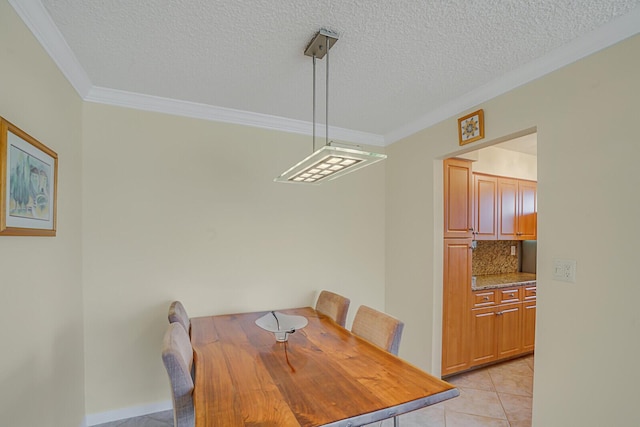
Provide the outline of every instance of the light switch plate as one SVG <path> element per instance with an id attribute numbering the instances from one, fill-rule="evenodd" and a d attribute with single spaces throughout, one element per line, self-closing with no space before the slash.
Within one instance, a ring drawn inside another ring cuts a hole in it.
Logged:
<path id="1" fill-rule="evenodd" d="M 568 282 L 575 283 L 576 279 L 576 261 L 567 259 L 554 259 L 554 263 L 553 278 L 556 280 Z"/>

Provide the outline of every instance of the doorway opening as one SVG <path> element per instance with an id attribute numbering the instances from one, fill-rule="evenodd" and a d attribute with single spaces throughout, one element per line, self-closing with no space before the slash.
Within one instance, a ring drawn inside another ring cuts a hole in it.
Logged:
<path id="1" fill-rule="evenodd" d="M 521 380 L 522 396 L 515 414 L 527 414 L 530 420 L 533 395 L 533 354 L 535 347 L 536 301 L 537 203 L 537 132 L 533 130 L 477 149 L 443 161 L 444 205 L 441 376 L 462 388 L 461 397 L 466 393 L 473 395 L 476 386 L 489 378 L 499 399 L 510 399 L 513 391 L 499 389 L 503 367 L 517 366 L 521 371 L 509 374 Z M 501 402 L 505 408 L 514 402 Z"/>
<path id="2" fill-rule="evenodd" d="M 537 134 L 534 130 L 511 139 L 505 139 L 444 161 L 444 222 L 441 375 L 445 377 L 532 353 L 535 345 L 537 213 Z"/>

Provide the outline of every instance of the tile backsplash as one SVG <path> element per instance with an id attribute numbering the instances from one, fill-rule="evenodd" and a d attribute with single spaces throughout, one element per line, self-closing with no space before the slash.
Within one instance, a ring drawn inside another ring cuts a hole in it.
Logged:
<path id="1" fill-rule="evenodd" d="M 477 276 L 482 275 L 511 273 L 518 272 L 520 268 L 521 242 L 517 241 L 491 240 L 493 241 L 477 241 L 477 246 L 472 255 L 472 275 Z M 511 248 L 514 245 L 516 249 L 516 256 L 511 255 Z"/>

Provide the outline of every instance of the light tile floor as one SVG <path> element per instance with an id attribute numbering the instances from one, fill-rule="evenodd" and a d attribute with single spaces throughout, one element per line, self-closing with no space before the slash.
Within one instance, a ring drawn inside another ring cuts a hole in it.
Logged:
<path id="1" fill-rule="evenodd" d="M 485 368 L 451 377 L 446 380 L 454 385 L 460 390 L 460 396 L 433 406 L 401 416 L 400 427 L 531 427 L 531 422 L 533 387 L 533 369 L 534 361 L 533 354 Z M 387 420 L 382 423 L 376 423 L 370 426 L 393 427 L 393 420 Z"/>
<path id="2" fill-rule="evenodd" d="M 400 416 L 400 427 L 531 427 L 533 383 L 533 373 L 534 357 L 530 355 L 467 373 L 448 378 L 447 381 L 455 385 L 460 391 L 460 396 L 430 407 Z M 171 410 L 157 413 L 103 424 L 95 427 L 173 427 L 173 415 Z M 369 427 L 393 427 L 393 420 L 387 420 L 369 425 Z"/>
<path id="3" fill-rule="evenodd" d="M 95 427 L 174 427 L 173 416 L 173 411 L 169 410 L 132 418 L 101 424 Z"/>

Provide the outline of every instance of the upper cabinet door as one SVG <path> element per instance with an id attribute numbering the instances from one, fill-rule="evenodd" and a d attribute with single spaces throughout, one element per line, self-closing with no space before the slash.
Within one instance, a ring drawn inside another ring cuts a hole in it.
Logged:
<path id="1" fill-rule="evenodd" d="M 504 178 L 498 178 L 498 215 L 499 219 L 498 230 L 498 239 L 503 240 L 517 240 L 517 226 L 518 196 L 518 182 L 516 179 Z"/>
<path id="2" fill-rule="evenodd" d="M 498 178 L 498 201 L 499 215 L 498 239 L 503 240 L 537 240 L 537 183 L 534 181 L 529 181 L 506 178 Z"/>
<path id="3" fill-rule="evenodd" d="M 518 209 L 517 236 L 519 240 L 537 240 L 537 183 L 533 181 L 518 180 Z"/>
<path id="4" fill-rule="evenodd" d="M 473 182 L 472 179 L 471 162 L 459 159 L 446 159 L 443 164 L 444 174 L 444 238 L 468 238 L 472 237 L 472 202 L 473 198 L 472 189 Z"/>
<path id="5" fill-rule="evenodd" d="M 478 174 L 473 174 L 473 186 L 474 190 L 473 205 L 473 226 L 476 240 L 496 240 L 498 237 L 497 227 L 498 227 L 497 177 L 488 175 Z"/>

